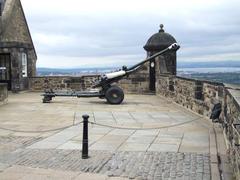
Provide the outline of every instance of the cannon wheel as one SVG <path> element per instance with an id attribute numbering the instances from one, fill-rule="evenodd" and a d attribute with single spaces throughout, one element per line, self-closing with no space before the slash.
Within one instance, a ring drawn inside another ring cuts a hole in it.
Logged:
<path id="1" fill-rule="evenodd" d="M 124 93 L 122 89 L 117 86 L 112 86 L 108 89 L 107 90 L 105 94 L 105 98 L 106 98 L 108 103 L 113 104 L 121 104 L 124 98 Z"/>
<path id="2" fill-rule="evenodd" d="M 42 100 L 43 103 L 50 103 L 50 102 L 52 99 L 52 97 L 48 96 L 44 96 Z"/>

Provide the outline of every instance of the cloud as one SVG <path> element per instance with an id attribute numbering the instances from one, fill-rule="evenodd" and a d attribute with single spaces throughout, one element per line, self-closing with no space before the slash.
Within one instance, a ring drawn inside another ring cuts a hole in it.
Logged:
<path id="1" fill-rule="evenodd" d="M 22 2 L 32 35 L 38 54 L 38 66 L 55 67 L 57 62 L 58 66 L 84 66 L 88 63 L 92 65 L 104 66 L 106 64 L 113 64 L 117 66 L 122 63 L 127 64 L 133 64 L 139 61 L 147 55 L 143 47 L 150 36 L 158 31 L 160 23 L 164 23 L 166 32 L 173 35 L 182 47 L 179 51 L 178 56 L 178 61 L 201 61 L 224 60 L 240 60 L 240 22 L 240 2 L 237 0 L 197 0 L 193 1 L 189 0 L 184 1 L 174 0 L 170 1 L 156 0 L 123 0 L 119 1 L 105 0 L 90 0 L 86 1 L 80 0 L 70 0 L 66 1 L 60 0 L 44 0 L 40 1 L 22 0 Z M 72 59 L 69 64 L 67 59 Z"/>

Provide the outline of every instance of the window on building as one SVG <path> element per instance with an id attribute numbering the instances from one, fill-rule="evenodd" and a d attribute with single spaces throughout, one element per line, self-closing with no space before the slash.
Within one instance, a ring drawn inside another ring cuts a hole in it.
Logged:
<path id="1" fill-rule="evenodd" d="M 27 77 L 27 57 L 26 53 L 22 53 L 22 75 L 23 77 Z"/>
<path id="2" fill-rule="evenodd" d="M 2 2 L 0 2 L 0 17 L 2 14 Z"/>

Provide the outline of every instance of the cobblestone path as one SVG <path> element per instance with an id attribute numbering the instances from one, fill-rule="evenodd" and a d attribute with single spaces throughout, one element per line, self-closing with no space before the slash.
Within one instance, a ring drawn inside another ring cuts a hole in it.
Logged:
<path id="1" fill-rule="evenodd" d="M 33 143 L 42 139 L 43 138 L 31 137 L 27 137 L 11 136 L 0 136 L 0 155 L 3 156 L 5 154 L 9 153 L 18 149 L 19 148 L 23 148 L 33 144 Z"/>
<path id="2" fill-rule="evenodd" d="M 94 173 L 105 174 L 109 176 L 126 177 L 132 179 L 136 178 L 139 179 L 154 179 L 158 180 L 165 179 L 204 180 L 210 179 L 210 161 L 209 154 L 205 153 L 191 153 L 157 152 L 119 152 L 111 153 L 107 151 L 90 151 L 90 158 L 86 160 L 81 160 L 81 151 L 77 150 L 43 149 L 25 149 L 26 146 L 30 144 L 37 139 L 15 137 L 13 138 L 7 137 L 8 139 L 4 138 L 0 138 L 1 147 L 3 146 L 10 147 L 14 145 L 19 148 L 12 151 L 4 152 L 4 157 L 1 151 L 0 164 L 4 164 L 9 166 L 16 165 L 37 168 L 50 169 L 66 171 L 73 171 Z M 22 146 L 16 146 L 16 144 L 22 144 Z"/>

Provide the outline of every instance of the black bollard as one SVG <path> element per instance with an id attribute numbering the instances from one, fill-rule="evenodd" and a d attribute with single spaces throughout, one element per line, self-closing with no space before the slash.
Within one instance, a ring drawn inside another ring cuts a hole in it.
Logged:
<path id="1" fill-rule="evenodd" d="M 82 116 L 83 120 L 83 132 L 82 147 L 82 159 L 87 159 L 89 157 L 88 154 L 88 123 L 89 115 L 84 115 Z"/>

